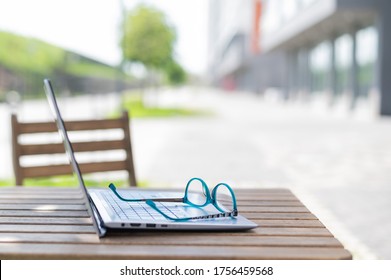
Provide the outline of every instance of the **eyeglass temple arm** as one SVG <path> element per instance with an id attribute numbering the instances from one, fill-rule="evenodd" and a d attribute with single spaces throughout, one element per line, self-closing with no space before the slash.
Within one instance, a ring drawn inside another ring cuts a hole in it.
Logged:
<path id="1" fill-rule="evenodd" d="M 110 183 L 108 187 L 112 190 L 117 197 L 123 201 L 132 202 L 140 202 L 150 200 L 152 200 L 156 202 L 184 202 L 184 198 L 159 198 L 153 199 L 155 198 L 137 199 L 128 199 L 124 198 L 118 193 L 114 184 L 112 183 Z"/>
<path id="2" fill-rule="evenodd" d="M 184 202 L 184 199 L 182 198 L 156 198 L 158 199 L 152 198 L 154 199 L 144 199 L 144 201 L 151 200 L 155 202 Z"/>
<path id="3" fill-rule="evenodd" d="M 231 212 L 225 212 L 214 214 L 205 215 L 192 217 L 178 218 L 174 218 L 169 216 L 160 210 L 152 200 L 146 200 L 146 204 L 147 204 L 158 212 L 167 219 L 180 222 L 181 221 L 198 220 L 203 219 L 207 219 L 225 217 L 231 217 L 233 218 L 237 216 L 238 215 L 238 211 L 236 210 L 235 210 Z"/>

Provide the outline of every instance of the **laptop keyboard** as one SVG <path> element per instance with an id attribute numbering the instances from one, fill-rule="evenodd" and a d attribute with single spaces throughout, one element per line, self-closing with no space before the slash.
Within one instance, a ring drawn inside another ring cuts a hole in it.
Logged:
<path id="1" fill-rule="evenodd" d="M 111 192 L 102 192 L 101 194 L 108 204 L 121 220 L 131 219 L 154 220 L 168 220 L 155 210 L 151 208 L 144 202 L 126 202 L 119 199 Z M 187 214 L 183 209 L 172 204 L 169 207 L 167 204 L 156 202 L 156 206 L 164 213 L 172 217 L 183 217 Z M 144 198 L 144 193 L 132 193 L 132 195 L 126 197 L 132 198 L 132 196 L 135 198 Z"/>

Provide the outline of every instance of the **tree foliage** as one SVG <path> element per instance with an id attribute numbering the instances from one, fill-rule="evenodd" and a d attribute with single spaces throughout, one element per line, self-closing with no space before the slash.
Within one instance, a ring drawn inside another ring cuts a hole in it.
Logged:
<path id="1" fill-rule="evenodd" d="M 122 41 L 123 57 L 131 62 L 137 62 L 141 63 L 148 68 L 163 69 L 172 59 L 173 47 L 176 37 L 174 29 L 167 23 L 164 14 L 153 8 L 142 5 L 129 13 L 124 24 L 124 31 Z"/>
<path id="2" fill-rule="evenodd" d="M 181 84 L 185 82 L 187 78 L 187 75 L 185 71 L 179 64 L 174 61 L 173 61 L 170 63 L 165 67 L 166 75 L 168 82 L 169 83 L 173 85 L 177 85 Z"/>
<path id="3" fill-rule="evenodd" d="M 143 64 L 146 68 L 164 72 L 169 83 L 178 84 L 185 81 L 186 74 L 182 67 L 174 60 L 174 45 L 176 38 L 175 29 L 168 23 L 164 14 L 160 11 L 154 8 L 140 4 L 136 9 L 129 12 L 125 20 L 124 25 L 123 35 L 121 43 L 124 59 L 130 62 L 139 63 Z"/>

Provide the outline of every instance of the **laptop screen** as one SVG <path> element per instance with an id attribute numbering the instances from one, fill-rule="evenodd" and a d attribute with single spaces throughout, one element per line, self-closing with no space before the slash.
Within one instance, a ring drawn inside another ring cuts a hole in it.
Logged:
<path id="1" fill-rule="evenodd" d="M 54 117 L 60 134 L 63 141 L 66 153 L 71 164 L 74 172 L 79 182 L 79 186 L 83 193 L 83 195 L 87 209 L 93 221 L 94 228 L 101 238 L 105 233 L 105 229 L 99 224 L 101 224 L 96 212 L 93 208 L 94 208 L 93 203 L 85 186 L 83 178 L 78 164 L 75 157 L 73 148 L 68 136 L 55 96 L 52 85 L 49 79 L 44 79 L 44 89 L 47 96 L 48 102 Z"/>

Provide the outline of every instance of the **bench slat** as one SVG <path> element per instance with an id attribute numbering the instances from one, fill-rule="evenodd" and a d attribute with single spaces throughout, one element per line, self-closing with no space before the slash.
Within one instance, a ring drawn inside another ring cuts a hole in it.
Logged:
<path id="1" fill-rule="evenodd" d="M 102 141 L 80 142 L 73 142 L 72 146 L 75 152 L 88 152 L 95 151 L 122 150 L 126 148 L 123 140 L 111 140 L 109 141 Z M 31 155 L 54 154 L 65 154 L 64 144 L 60 143 L 55 143 L 53 144 L 38 144 L 20 145 L 20 152 L 21 156 L 26 155 Z"/>
<path id="2" fill-rule="evenodd" d="M 23 167 L 22 170 L 23 174 L 27 177 L 35 178 L 40 177 L 46 176 L 63 175 L 72 174 L 73 172 L 70 164 L 65 164 L 61 165 L 41 166 L 27 167 Z M 126 168 L 127 162 L 125 161 L 110 161 L 106 162 L 99 162 L 93 163 L 79 164 L 82 173 L 90 173 L 108 171 L 114 171 L 123 170 Z"/>
<path id="3" fill-rule="evenodd" d="M 77 121 L 66 121 L 65 124 L 67 131 L 74 131 L 91 130 L 114 129 L 123 127 L 123 121 L 119 119 L 115 119 L 111 120 L 99 120 Z M 19 134 L 42 133 L 53 132 L 58 132 L 58 128 L 54 122 L 33 122 L 29 123 L 18 123 Z"/>

